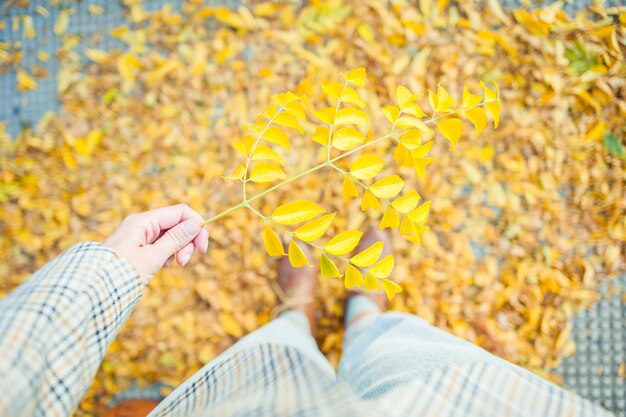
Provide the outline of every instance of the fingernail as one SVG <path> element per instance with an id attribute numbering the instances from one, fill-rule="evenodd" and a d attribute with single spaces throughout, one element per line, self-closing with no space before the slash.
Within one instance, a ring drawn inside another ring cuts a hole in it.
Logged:
<path id="1" fill-rule="evenodd" d="M 197 235 L 200 229 L 200 223 L 198 220 L 194 219 L 190 219 L 185 222 L 184 225 L 185 232 L 189 235 Z"/>
<path id="2" fill-rule="evenodd" d="M 191 254 L 188 254 L 184 256 L 182 260 L 182 266 L 186 265 L 189 261 L 191 257 Z"/>
<path id="3" fill-rule="evenodd" d="M 203 249 L 203 253 L 207 253 L 209 244 L 209 239 L 207 236 L 207 238 L 204 245 Z"/>

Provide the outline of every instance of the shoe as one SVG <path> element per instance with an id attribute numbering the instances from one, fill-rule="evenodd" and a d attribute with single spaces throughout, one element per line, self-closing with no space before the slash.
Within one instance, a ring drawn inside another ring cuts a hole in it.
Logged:
<path id="1" fill-rule="evenodd" d="M 307 317 L 312 335 L 316 334 L 316 326 L 315 317 L 316 307 L 315 296 L 317 288 L 315 270 L 310 267 L 306 267 L 294 268 L 289 262 L 288 257 L 284 256 L 279 262 L 277 294 L 282 303 L 277 310 L 284 311 L 293 310 L 301 312 Z M 308 260 L 311 256 L 309 248 L 304 244 L 299 244 Z"/>
<path id="2" fill-rule="evenodd" d="M 125 400 L 119 403 L 115 406 L 105 411 L 102 415 L 102 417 L 145 417 L 153 410 L 154 410 L 159 403 L 158 401 L 139 399 L 128 399 L 130 400 Z"/>

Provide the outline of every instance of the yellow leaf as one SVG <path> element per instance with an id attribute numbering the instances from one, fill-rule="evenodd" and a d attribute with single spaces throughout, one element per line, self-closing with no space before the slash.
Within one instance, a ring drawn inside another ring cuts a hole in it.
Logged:
<path id="1" fill-rule="evenodd" d="M 243 177 L 245 173 L 245 167 L 242 165 L 238 165 L 233 171 L 230 175 L 221 177 L 225 180 L 241 180 Z"/>
<path id="2" fill-rule="evenodd" d="M 384 244 L 383 242 L 376 242 L 366 249 L 352 257 L 350 260 L 350 262 L 358 267 L 367 267 L 375 263 L 379 259 L 381 255 L 383 250 Z"/>
<path id="3" fill-rule="evenodd" d="M 109 31 L 110 35 L 114 37 L 121 38 L 126 34 L 130 31 L 129 30 L 127 26 L 121 26 L 113 28 Z"/>
<path id="4" fill-rule="evenodd" d="M 277 105 L 281 107 L 286 108 L 291 104 L 300 102 L 301 98 L 296 95 L 290 91 L 273 95 L 271 98 Z"/>
<path id="5" fill-rule="evenodd" d="M 425 113 L 417 103 L 408 103 L 403 109 L 403 113 L 405 113 L 413 116 L 419 118 L 425 117 Z"/>
<path id="6" fill-rule="evenodd" d="M 33 20 L 31 16 L 25 15 L 23 16 L 22 16 L 24 28 L 23 29 L 23 36 L 28 39 L 31 39 L 35 37 L 36 33 L 36 31 L 33 26 Z"/>
<path id="7" fill-rule="evenodd" d="M 318 127 L 317 127 L 311 138 L 314 141 L 322 145 L 327 146 L 329 142 L 329 134 L 330 136 L 329 128 L 325 126 L 320 126 Z"/>
<path id="8" fill-rule="evenodd" d="M 49 15 L 49 11 L 44 7 L 40 5 L 35 8 L 35 11 L 44 17 L 48 17 Z"/>
<path id="9" fill-rule="evenodd" d="M 598 140 L 603 137 L 606 129 L 606 124 L 602 121 L 600 120 L 591 127 L 586 133 L 586 139 L 589 140 Z"/>
<path id="10" fill-rule="evenodd" d="M 417 208 L 408 213 L 408 217 L 411 221 L 419 225 L 423 225 L 428 220 L 429 210 L 430 212 L 431 201 L 428 201 L 423 204 Z"/>
<path id="11" fill-rule="evenodd" d="M 265 109 L 261 112 L 261 115 L 269 120 L 273 118 L 278 114 L 279 110 L 275 105 L 271 105 Z"/>
<path id="12" fill-rule="evenodd" d="M 486 125 L 487 121 L 487 117 L 484 109 L 480 108 L 474 108 L 465 111 L 465 115 L 473 124 L 476 130 L 476 134 L 478 135 L 482 132 Z"/>
<path id="13" fill-rule="evenodd" d="M 263 183 L 272 182 L 279 179 L 285 179 L 286 175 L 280 166 L 272 162 L 261 162 L 257 163 L 250 173 L 249 180 L 258 183 Z"/>
<path id="14" fill-rule="evenodd" d="M 287 134 L 278 127 L 276 126 L 269 126 L 265 131 L 261 137 L 271 143 L 278 145 L 287 150 L 291 149 L 290 143 Z"/>
<path id="15" fill-rule="evenodd" d="M 245 19 L 239 14 L 223 6 L 215 11 L 214 17 L 219 21 L 234 28 L 234 29 L 243 30 L 247 28 L 247 23 Z"/>
<path id="16" fill-rule="evenodd" d="M 365 23 L 360 23 L 357 27 L 357 32 L 361 38 L 363 38 L 366 42 L 371 43 L 375 40 L 375 35 L 373 30 L 371 26 Z"/>
<path id="17" fill-rule="evenodd" d="M 80 155 L 80 156 L 89 157 L 89 153 L 87 150 L 87 140 L 84 138 L 76 138 L 74 141 L 74 150 L 76 150 L 76 153 Z"/>
<path id="18" fill-rule="evenodd" d="M 363 212 L 364 211 L 368 209 L 379 210 L 380 208 L 380 203 L 378 199 L 370 192 L 366 191 L 363 196 L 360 208 Z"/>
<path id="19" fill-rule="evenodd" d="M 457 143 L 460 138 L 462 130 L 462 121 L 457 118 L 451 118 L 445 120 L 439 121 L 438 124 L 440 130 L 444 137 L 445 137 L 452 143 L 451 150 L 455 150 L 454 149 Z"/>
<path id="20" fill-rule="evenodd" d="M 400 219 L 398 214 L 393 208 L 389 207 L 385 210 L 385 212 L 378 227 L 381 229 L 389 228 L 393 230 L 398 228 L 400 224 Z"/>
<path id="21" fill-rule="evenodd" d="M 485 103 L 485 106 L 492 116 L 494 120 L 494 128 L 497 128 L 499 124 L 501 107 L 500 102 L 499 100 L 493 102 Z"/>
<path id="22" fill-rule="evenodd" d="M 354 183 L 350 180 L 348 176 L 345 176 L 344 179 L 342 187 L 342 193 L 343 197 L 347 199 L 355 197 L 358 197 L 359 194 L 358 189 Z"/>
<path id="23" fill-rule="evenodd" d="M 291 225 L 310 220 L 319 215 L 325 213 L 325 210 L 317 204 L 307 200 L 295 200 L 295 201 L 281 205 L 272 213 L 272 220 L 280 224 L 287 225 Z"/>
<path id="24" fill-rule="evenodd" d="M 407 53 L 402 54 L 394 57 L 391 66 L 391 73 L 396 76 L 404 72 L 411 62 L 411 55 Z"/>
<path id="25" fill-rule="evenodd" d="M 98 63 L 102 63 L 108 59 L 109 55 L 110 54 L 106 52 L 101 50 L 93 49 L 86 49 L 85 51 L 85 55 L 92 61 Z"/>
<path id="26" fill-rule="evenodd" d="M 291 101 L 284 105 L 284 110 L 291 115 L 298 119 L 302 120 L 306 120 L 306 115 L 304 107 L 301 101 L 296 97 L 297 100 Z"/>
<path id="27" fill-rule="evenodd" d="M 434 145 L 434 141 L 430 141 L 413 150 L 410 153 L 412 158 L 415 159 L 420 159 L 425 157 L 430 151 L 431 150 L 433 145 Z"/>
<path id="28" fill-rule="evenodd" d="M 413 235 L 403 235 L 404 238 L 408 241 L 419 244 L 421 243 L 421 235 L 425 232 L 429 230 L 429 227 L 421 225 L 415 225 L 416 231 Z"/>
<path id="29" fill-rule="evenodd" d="M 274 161 L 282 165 L 285 163 L 284 159 L 274 150 L 266 146 L 261 145 L 257 145 L 256 147 L 250 156 L 252 160 L 269 160 Z"/>
<path id="30" fill-rule="evenodd" d="M 436 94 L 429 90 L 429 101 L 432 108 L 435 112 L 445 112 L 449 111 L 451 107 L 455 102 L 444 88 L 439 84 Z"/>
<path id="31" fill-rule="evenodd" d="M 405 129 L 412 128 L 416 128 L 425 133 L 430 133 L 431 129 L 426 126 L 424 122 L 412 116 L 401 116 L 396 121 L 396 126 Z"/>
<path id="32" fill-rule="evenodd" d="M 424 24 L 412 20 L 408 20 L 403 22 L 406 28 L 412 31 L 416 34 L 421 36 L 425 34 L 426 30 L 426 28 Z"/>
<path id="33" fill-rule="evenodd" d="M 381 279 L 386 278 L 390 275 L 395 263 L 393 255 L 388 255 L 369 269 L 369 273 L 370 273 L 377 278 Z"/>
<path id="34" fill-rule="evenodd" d="M 412 167 L 412 160 L 409 152 L 405 146 L 401 142 L 396 148 L 394 152 L 394 160 L 399 164 L 404 167 Z"/>
<path id="35" fill-rule="evenodd" d="M 88 10 L 91 15 L 101 15 L 104 11 L 104 10 L 101 6 L 93 4 L 92 4 L 88 6 Z"/>
<path id="36" fill-rule="evenodd" d="M 331 82 L 322 85 L 322 89 L 325 94 L 334 99 L 338 100 L 341 96 L 345 86 L 346 86 L 346 83 L 338 82 Z"/>
<path id="37" fill-rule="evenodd" d="M 361 273 L 357 268 L 352 265 L 348 265 L 346 269 L 344 282 L 345 288 L 349 289 L 363 284 L 363 277 Z"/>
<path id="38" fill-rule="evenodd" d="M 83 156 L 90 157 L 95 149 L 101 142 L 104 134 L 103 134 L 102 130 L 98 129 L 94 129 L 88 133 L 85 139 L 85 144 L 84 151 L 82 154 Z"/>
<path id="39" fill-rule="evenodd" d="M 331 224 L 336 214 L 337 213 L 330 213 L 303 225 L 294 231 L 294 235 L 299 239 L 303 241 L 308 242 L 312 241 L 320 237 L 327 231 Z"/>
<path id="40" fill-rule="evenodd" d="M 302 134 L 303 130 L 301 126 L 296 117 L 291 114 L 284 111 L 279 113 L 274 117 L 273 122 L 278 125 L 285 127 L 293 128 Z"/>
<path id="41" fill-rule="evenodd" d="M 343 108 L 339 109 L 335 115 L 334 120 L 335 125 L 338 126 L 348 124 L 354 124 L 359 125 L 365 123 L 369 120 L 369 116 L 361 110 L 354 108 Z"/>
<path id="42" fill-rule="evenodd" d="M 243 329 L 241 326 L 230 313 L 224 312 L 219 312 L 219 320 L 222 327 L 227 333 L 235 337 L 241 337 L 243 334 Z"/>
<path id="43" fill-rule="evenodd" d="M 246 136 L 240 141 L 234 141 L 233 143 L 233 147 L 240 153 L 244 156 L 247 157 L 250 152 L 251 149 L 255 139 L 250 136 Z"/>
<path id="44" fill-rule="evenodd" d="M 365 282 L 364 280 L 363 288 L 367 291 L 379 291 L 381 288 L 379 281 L 373 275 L 368 272 L 365 277 Z"/>
<path id="45" fill-rule="evenodd" d="M 136 56 L 129 53 L 125 53 L 117 59 L 117 67 L 120 74 L 123 79 L 129 82 L 134 82 L 136 78 L 136 70 L 142 66 L 139 60 Z"/>
<path id="46" fill-rule="evenodd" d="M 402 287 L 401 287 L 397 284 L 391 281 L 386 279 L 382 279 L 381 282 L 387 296 L 390 301 L 397 293 L 398 293 L 402 291 Z"/>
<path id="47" fill-rule="evenodd" d="M 415 224 L 411 222 L 411 221 L 408 217 L 404 217 L 406 218 L 403 218 L 400 226 L 400 234 L 404 236 L 408 235 L 411 236 L 415 235 L 415 234 L 417 230 Z"/>
<path id="48" fill-rule="evenodd" d="M 291 240 L 289 245 L 288 252 L 288 258 L 290 263 L 294 268 L 298 268 L 304 266 L 310 266 L 309 262 L 301 248 L 298 246 L 294 240 Z"/>
<path id="49" fill-rule="evenodd" d="M 414 190 L 398 198 L 391 203 L 391 206 L 399 212 L 405 214 L 409 212 L 415 208 L 419 202 L 421 198 L 419 194 Z"/>
<path id="50" fill-rule="evenodd" d="M 359 68 L 352 70 L 347 73 L 343 73 L 341 74 L 344 79 L 358 86 L 364 86 L 366 74 L 365 68 Z"/>
<path id="51" fill-rule="evenodd" d="M 369 189 L 376 197 L 381 198 L 391 198 L 397 195 L 402 189 L 404 185 L 404 181 L 397 175 L 389 175 L 379 180 L 372 185 Z"/>
<path id="52" fill-rule="evenodd" d="M 37 51 L 37 56 L 41 61 L 46 62 L 49 60 L 49 54 L 45 52 L 41 51 L 39 51 L 38 53 Z"/>
<path id="53" fill-rule="evenodd" d="M 77 165 L 74 158 L 71 153 L 69 146 L 67 144 L 63 144 L 63 145 L 61 149 L 61 156 L 64 163 L 67 168 L 73 171 L 77 168 Z"/>
<path id="54" fill-rule="evenodd" d="M 352 164 L 350 168 L 350 174 L 356 178 L 362 180 L 370 179 L 374 177 L 381 171 L 384 166 L 383 160 L 379 156 L 371 154 L 361 156 L 355 160 Z"/>
<path id="55" fill-rule="evenodd" d="M 320 260 L 320 270 L 322 277 L 327 279 L 330 278 L 340 278 L 341 274 L 338 269 L 336 265 L 324 254 L 322 254 Z"/>
<path id="56" fill-rule="evenodd" d="M 412 93 L 406 86 L 398 85 L 396 89 L 396 100 L 400 109 L 404 109 L 407 105 L 415 101 L 420 96 Z"/>
<path id="57" fill-rule="evenodd" d="M 69 20 L 70 14 L 68 9 L 64 9 L 60 11 L 59 16 L 57 20 L 54 25 L 53 30 L 56 35 L 61 35 L 66 32 L 67 29 L 69 25 Z"/>
<path id="58" fill-rule="evenodd" d="M 342 255 L 347 253 L 351 251 L 356 247 L 359 242 L 363 232 L 356 230 L 348 230 L 334 237 L 325 245 L 324 250 L 329 253 L 335 255 Z"/>
<path id="59" fill-rule="evenodd" d="M 332 139 L 332 146 L 338 149 L 343 151 L 351 149 L 360 144 L 364 142 L 364 136 L 358 130 L 353 127 L 345 127 L 336 131 Z"/>
<path id="60" fill-rule="evenodd" d="M 359 108 L 363 108 L 366 106 L 365 103 L 361 99 L 358 93 L 354 88 L 350 87 L 346 87 L 344 91 L 341 95 L 340 97 L 343 102 L 345 102 L 357 105 Z"/>
<path id="61" fill-rule="evenodd" d="M 314 112 L 314 116 L 324 123 L 330 125 L 334 123 L 335 117 L 336 108 L 334 107 L 327 107 L 321 109 Z"/>
<path id="62" fill-rule="evenodd" d="M 263 237 L 264 243 L 267 253 L 271 256 L 284 256 L 285 254 L 284 248 L 279 238 L 273 230 L 268 227 L 264 227 Z"/>
<path id="63" fill-rule="evenodd" d="M 424 180 L 426 167 L 430 164 L 436 161 L 436 159 L 432 158 L 423 158 L 419 159 L 413 159 L 413 165 L 416 172 L 418 176 L 422 179 Z"/>
<path id="64" fill-rule="evenodd" d="M 17 89 L 20 91 L 34 90 L 39 86 L 36 80 L 26 73 L 26 71 L 20 68 L 17 72 Z"/>
<path id="65" fill-rule="evenodd" d="M 465 87 L 463 92 L 462 107 L 463 108 L 465 109 L 477 106 L 481 103 L 482 99 L 480 96 L 470 93 L 467 87 Z"/>
<path id="66" fill-rule="evenodd" d="M 400 109 L 396 106 L 390 105 L 386 106 L 382 109 L 383 114 L 388 121 L 393 124 L 395 123 L 398 118 L 400 113 Z"/>
<path id="67" fill-rule="evenodd" d="M 485 106 L 494 119 L 494 127 L 497 128 L 499 124 L 501 107 L 500 103 L 499 92 L 499 88 L 496 82 L 494 80 L 495 90 L 496 91 L 488 89 L 486 85 L 482 81 L 480 84 L 484 91 L 484 100 Z"/>

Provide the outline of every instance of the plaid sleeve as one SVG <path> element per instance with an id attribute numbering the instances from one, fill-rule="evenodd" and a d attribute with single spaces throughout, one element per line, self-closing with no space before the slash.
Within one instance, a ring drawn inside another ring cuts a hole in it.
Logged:
<path id="1" fill-rule="evenodd" d="M 0 415 L 5 417 L 24 416 L 69 416 L 87 390 L 108 347 L 142 295 L 144 285 L 131 265 L 108 247 L 93 241 L 73 246 L 34 274 L 28 281 L 0 300 Z"/>

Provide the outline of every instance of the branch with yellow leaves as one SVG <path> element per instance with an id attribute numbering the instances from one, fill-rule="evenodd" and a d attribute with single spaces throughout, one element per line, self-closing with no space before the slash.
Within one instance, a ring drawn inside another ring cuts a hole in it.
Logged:
<path id="1" fill-rule="evenodd" d="M 369 122 L 370 118 L 356 88 L 365 86 L 366 69 L 360 68 L 342 74 L 343 81 L 326 83 L 322 87 L 330 106 L 311 112 L 320 123 L 310 138 L 326 148 L 326 160 L 289 178 L 281 167 L 286 163 L 274 146 L 291 151 L 288 131 L 304 132 L 301 123 L 311 111 L 308 98 L 289 92 L 272 96 L 274 103 L 260 114 L 255 123 L 248 127 L 243 140 L 235 142 L 234 147 L 245 157 L 245 164 L 238 165 L 226 179 L 242 181 L 242 202 L 205 221 L 203 226 L 243 208 L 249 209 L 266 223 L 263 236 L 265 246 L 269 256 L 287 256 L 294 267 L 311 266 L 299 245 L 304 242 L 321 252 L 320 265 L 321 274 L 326 278 L 343 278 L 346 289 L 361 286 L 367 290 L 384 290 L 390 299 L 403 288 L 389 279 L 395 262 L 392 254 L 380 260 L 384 243 L 378 242 L 350 258 L 346 257 L 358 244 L 363 233 L 358 230 L 347 230 L 336 235 L 323 244 L 313 243 L 325 235 L 332 225 L 336 212 L 329 213 L 317 203 L 306 200 L 296 200 L 277 207 L 269 217 L 264 215 L 251 204 L 278 189 L 316 171 L 329 167 L 343 176 L 342 194 L 346 199 L 360 197 L 359 187 L 363 189 L 361 210 L 381 211 L 381 200 L 386 206 L 380 222 L 380 228 L 399 229 L 402 236 L 412 242 L 420 242 L 420 235 L 426 230 L 431 201 L 419 205 L 421 197 L 416 190 L 410 190 L 399 196 L 405 187 L 405 182 L 399 174 L 392 174 L 376 179 L 386 165 L 379 154 L 361 152 L 390 138 L 397 142 L 393 157 L 399 167 L 412 167 L 420 178 L 425 178 L 426 169 L 435 159 L 428 156 L 434 142 L 435 131 L 428 125 L 435 125 L 454 150 L 462 134 L 462 116 L 473 124 L 478 135 L 487 125 L 487 112 L 491 114 L 495 127 L 499 125 L 500 99 L 496 83 L 494 91 L 482 83 L 483 97 L 473 94 L 465 87 L 460 107 L 454 108 L 455 101 L 440 84 L 436 93 L 429 90 L 428 99 L 432 112 L 429 118 L 417 102 L 421 95 L 413 93 L 403 85 L 396 88 L 396 104 L 383 107 L 383 115 L 392 124 L 390 133 L 369 141 L 358 128 Z M 251 182 L 259 185 L 277 183 L 251 197 L 247 196 L 247 185 Z M 347 170 L 336 164 L 350 156 L 359 154 Z M 280 238 L 274 228 L 289 236 L 289 245 L 286 253 Z M 343 275 L 332 259 L 339 260 L 347 265 Z M 334 157 L 333 150 L 340 152 Z"/>

